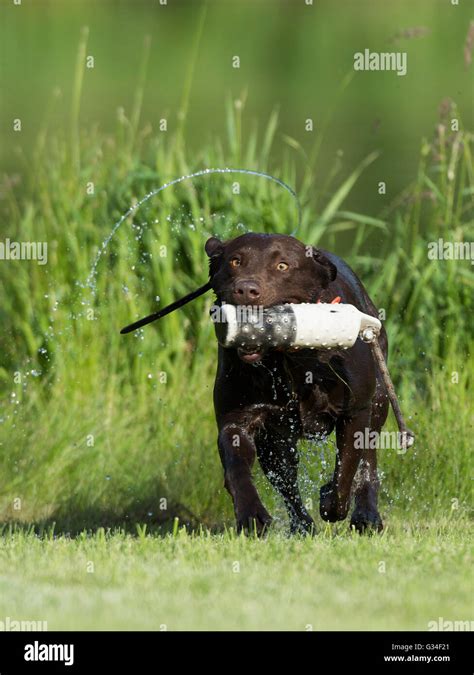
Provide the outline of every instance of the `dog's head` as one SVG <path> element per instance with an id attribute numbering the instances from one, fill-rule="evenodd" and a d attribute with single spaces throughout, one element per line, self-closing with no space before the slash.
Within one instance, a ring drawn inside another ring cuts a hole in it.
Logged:
<path id="1" fill-rule="evenodd" d="M 267 307 L 279 304 L 292 303 L 315 302 L 320 298 L 322 292 L 336 277 L 338 269 L 316 248 L 305 245 L 292 236 L 248 233 L 226 242 L 213 237 L 206 242 L 205 249 L 210 259 L 210 282 L 219 302 L 237 305 L 247 305 Z M 261 353 L 246 354 L 239 349 L 239 357 L 248 362 L 258 361 L 261 357 Z"/>

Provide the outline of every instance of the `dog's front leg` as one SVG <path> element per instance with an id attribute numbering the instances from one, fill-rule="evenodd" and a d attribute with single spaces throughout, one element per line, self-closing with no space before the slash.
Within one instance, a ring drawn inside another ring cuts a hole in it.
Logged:
<path id="1" fill-rule="evenodd" d="M 264 507 L 252 481 L 251 470 L 257 454 L 252 432 L 237 421 L 225 423 L 219 433 L 218 443 L 220 455 L 224 470 L 225 486 L 233 500 L 238 532 L 243 530 L 251 532 L 255 529 L 259 535 L 270 525 L 272 519 Z"/>
<path id="2" fill-rule="evenodd" d="M 366 430 L 370 428 L 371 413 L 369 409 L 362 409 L 351 416 L 339 419 L 336 425 L 336 440 L 337 448 L 336 465 L 332 481 L 321 488 L 320 493 L 320 514 L 323 519 L 332 522 L 345 519 L 350 506 L 351 490 L 354 478 L 362 456 L 363 445 L 359 437 L 362 432 L 363 438 Z"/>

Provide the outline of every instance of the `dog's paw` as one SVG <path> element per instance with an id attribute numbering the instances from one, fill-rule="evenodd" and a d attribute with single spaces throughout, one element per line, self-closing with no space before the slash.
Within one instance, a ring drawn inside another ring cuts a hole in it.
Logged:
<path id="1" fill-rule="evenodd" d="M 337 492 L 332 482 L 320 487 L 320 514 L 322 519 L 329 522 L 334 522 L 346 519 L 348 511 L 349 504 L 341 504 L 338 498 Z"/>
<path id="2" fill-rule="evenodd" d="M 307 517 L 301 518 L 294 518 L 290 520 L 290 535 L 309 535 L 313 536 L 316 534 L 314 521 L 308 514 Z"/>
<path id="3" fill-rule="evenodd" d="M 255 502 L 255 503 L 244 506 L 246 507 L 236 509 L 236 515 L 237 533 L 244 532 L 248 534 L 257 534 L 257 536 L 262 536 L 268 529 L 272 522 L 272 518 L 261 503 L 262 502 Z"/>
<path id="4" fill-rule="evenodd" d="M 376 508 L 370 507 L 357 507 L 352 514 L 350 524 L 351 529 L 354 528 L 359 534 L 374 532 L 381 532 L 383 529 L 383 523 L 381 517 Z"/>

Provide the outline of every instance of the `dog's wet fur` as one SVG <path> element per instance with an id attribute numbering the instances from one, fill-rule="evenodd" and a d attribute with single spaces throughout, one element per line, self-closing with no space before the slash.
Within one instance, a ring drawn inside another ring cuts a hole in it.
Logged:
<path id="1" fill-rule="evenodd" d="M 282 351 L 275 349 L 256 351 L 218 347 L 218 361 L 214 392 L 214 403 L 218 428 L 218 447 L 224 470 L 225 486 L 232 497 L 238 530 L 264 532 L 272 521 L 253 484 L 251 471 L 256 457 L 268 479 L 283 497 L 290 519 L 291 533 L 314 533 L 314 522 L 303 504 L 297 481 L 298 460 L 297 443 L 300 438 L 326 438 L 335 428 L 337 451 L 335 470 L 331 481 L 320 489 L 320 514 L 324 520 L 332 522 L 346 519 L 353 496 L 354 506 L 350 523 L 359 533 L 368 529 L 380 531 L 383 527 L 377 506 L 378 481 L 376 449 L 358 447 L 356 432 L 380 432 L 388 413 L 388 398 L 368 345 L 358 339 L 352 348 L 345 350 L 312 350 Z M 357 276 L 344 261 L 332 253 L 305 245 L 291 236 L 249 233 L 225 242 L 213 237 L 206 242 L 205 248 L 210 260 L 210 282 L 218 303 L 267 307 L 286 303 L 331 302 L 336 296 L 367 314 L 378 317 L 378 312 Z M 387 336 L 383 328 L 378 339 L 386 359 L 387 355 Z"/>

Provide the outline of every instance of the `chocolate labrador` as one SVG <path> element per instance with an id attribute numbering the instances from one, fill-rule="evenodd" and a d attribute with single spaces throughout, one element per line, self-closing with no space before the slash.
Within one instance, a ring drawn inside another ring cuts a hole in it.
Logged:
<path id="1" fill-rule="evenodd" d="M 300 438 L 325 439 L 335 428 L 337 449 L 335 469 L 331 481 L 320 489 L 320 514 L 324 520 L 332 522 L 345 519 L 354 495 L 354 507 L 350 525 L 361 532 L 368 528 L 379 530 L 383 527 L 377 506 L 378 481 L 376 449 L 358 447 L 356 432 L 380 432 L 388 413 L 388 398 L 368 345 L 358 339 L 352 348 L 345 350 L 314 350 L 282 351 L 271 349 L 254 351 L 219 347 L 214 403 L 218 429 L 218 447 L 224 470 L 225 486 L 233 500 L 238 530 L 256 530 L 260 535 L 271 523 L 271 517 L 263 505 L 252 480 L 252 467 L 256 458 L 269 481 L 283 497 L 290 519 L 291 531 L 305 533 L 314 531 L 314 522 L 304 506 L 298 485 L 298 458 L 297 443 Z M 291 236 L 248 233 L 226 242 L 213 237 L 206 242 L 205 248 L 210 260 L 210 284 L 216 295 L 216 303 L 268 307 L 276 304 L 330 302 L 339 296 L 343 302 L 352 304 L 364 313 L 378 317 L 378 312 L 357 276 L 344 261 L 331 253 L 305 245 Z M 386 359 L 387 353 L 387 337 L 383 328 L 379 340 Z"/>

